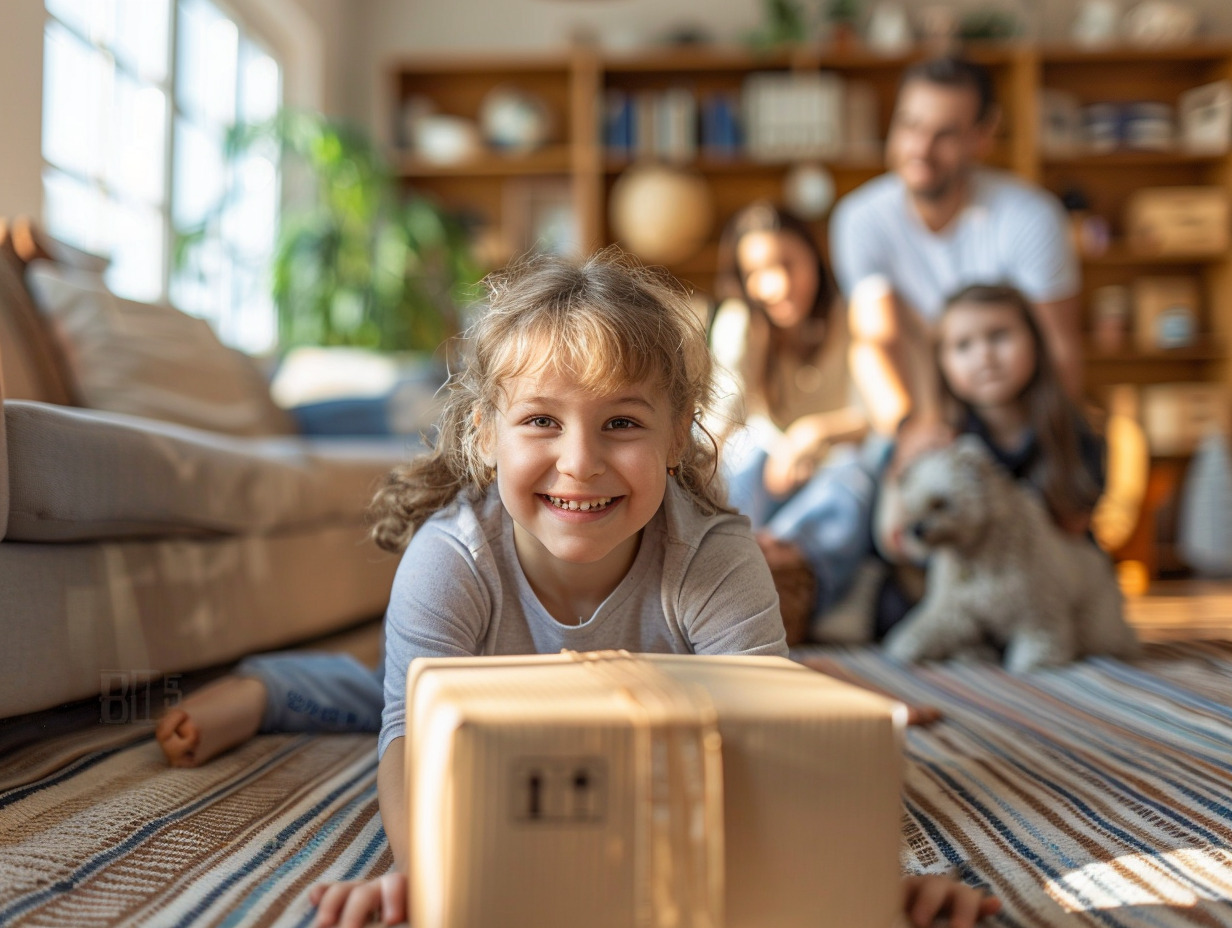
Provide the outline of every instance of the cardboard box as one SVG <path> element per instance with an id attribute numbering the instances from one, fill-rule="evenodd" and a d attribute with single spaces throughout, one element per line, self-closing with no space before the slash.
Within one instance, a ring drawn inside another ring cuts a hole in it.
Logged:
<path id="1" fill-rule="evenodd" d="M 1183 276 L 1139 277 L 1133 283 L 1135 341 L 1139 350 L 1152 351 L 1186 346 L 1193 343 L 1196 338 L 1199 315 L 1199 286 L 1196 278 Z"/>
<path id="2" fill-rule="evenodd" d="M 1130 248 L 1137 253 L 1154 255 L 1219 253 L 1227 249 L 1229 241 L 1229 203 L 1227 191 L 1214 186 L 1144 188 L 1132 194 L 1127 205 L 1126 232 Z"/>
<path id="3" fill-rule="evenodd" d="M 505 658 L 417 659 L 408 671 L 408 761 L 412 918 L 415 928 L 627 928 L 673 924 L 683 928 L 787 928 L 824 925 L 887 928 L 898 923 L 902 753 L 905 707 L 779 658 L 628 655 L 622 651 Z"/>
<path id="4" fill-rule="evenodd" d="M 1179 104 L 1183 149 L 1196 154 L 1221 155 L 1227 153 L 1232 137 L 1232 81 L 1222 79 L 1181 93 Z"/>

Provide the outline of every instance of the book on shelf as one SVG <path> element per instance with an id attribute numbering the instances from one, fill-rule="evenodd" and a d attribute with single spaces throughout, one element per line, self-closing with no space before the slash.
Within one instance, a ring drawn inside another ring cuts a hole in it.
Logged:
<path id="1" fill-rule="evenodd" d="M 744 147 L 740 119 L 740 104 L 739 95 L 735 93 L 714 92 L 705 96 L 701 104 L 701 146 L 705 156 L 717 159 L 731 158 L 739 155 Z"/>
<path id="2" fill-rule="evenodd" d="M 868 81 L 847 80 L 832 72 L 791 73 L 757 72 L 747 77 L 740 91 L 709 91 L 700 95 L 688 87 L 629 91 L 612 87 L 603 97 L 602 136 L 608 155 L 615 158 L 655 159 L 671 163 L 689 163 L 702 154 L 708 158 L 727 159 L 744 155 L 758 161 L 785 162 L 801 158 L 831 158 L 876 159 L 881 153 L 876 89 Z"/>
<path id="3" fill-rule="evenodd" d="M 692 162 L 698 154 L 699 108 L 696 94 L 687 88 L 673 87 L 665 90 L 644 90 L 631 93 L 617 89 L 608 90 L 604 96 L 603 141 L 608 154 L 616 158 L 656 159 L 672 163 Z"/>
<path id="4" fill-rule="evenodd" d="M 756 72 L 744 79 L 743 108 L 748 155 L 755 160 L 782 161 L 805 157 L 835 157 L 843 154 L 844 79 L 834 72 L 817 71 L 804 73 Z"/>
<path id="5" fill-rule="evenodd" d="M 692 91 L 681 87 L 674 87 L 661 92 L 655 100 L 655 153 L 663 160 L 674 163 L 685 163 L 693 161 L 697 154 L 698 117 L 696 96 Z"/>
<path id="6" fill-rule="evenodd" d="M 634 132 L 632 99 L 626 92 L 614 89 L 607 91 L 604 98 L 603 117 L 603 143 L 608 153 L 615 157 L 627 157 L 632 153 Z"/>

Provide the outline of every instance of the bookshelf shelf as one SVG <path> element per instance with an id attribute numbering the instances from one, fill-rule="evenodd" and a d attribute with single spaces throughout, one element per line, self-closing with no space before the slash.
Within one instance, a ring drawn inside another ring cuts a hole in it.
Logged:
<path id="1" fill-rule="evenodd" d="M 768 173 L 778 175 L 791 168 L 797 162 L 791 161 L 763 161 L 734 156 L 730 158 L 718 156 L 703 156 L 686 162 L 685 166 L 706 174 Z M 810 163 L 816 163 L 824 166 L 832 172 L 875 175 L 885 170 L 884 159 L 877 157 L 864 159 L 809 159 Z M 604 168 L 606 174 L 618 174 L 639 163 L 639 158 L 606 158 Z"/>
<path id="2" fill-rule="evenodd" d="M 571 170 L 572 149 L 564 145 L 554 145 L 528 154 L 506 154 L 485 152 L 473 158 L 453 164 L 437 164 L 411 155 L 401 154 L 397 161 L 397 170 L 403 178 L 540 175 L 565 174 Z"/>
<path id="3" fill-rule="evenodd" d="M 1145 64 L 1174 62 L 1221 65 L 1225 64 L 1230 49 L 1226 42 L 1198 40 L 1175 45 L 1154 47 L 1150 46 L 1118 45 L 1105 48 L 1090 48 L 1064 44 L 1041 46 L 1036 54 L 1042 63 L 1055 65 L 1128 66 L 1132 67 Z"/>
<path id="4" fill-rule="evenodd" d="M 1069 156 L 1048 155 L 1042 160 L 1045 166 L 1059 168 L 1091 168 L 1100 169 L 1108 167 L 1165 167 L 1195 165 L 1217 165 L 1224 160 L 1225 155 L 1179 152 L 1116 151 L 1103 154 L 1081 154 Z"/>
<path id="5" fill-rule="evenodd" d="M 1122 244 L 1115 244 L 1101 255 L 1084 255 L 1082 259 L 1084 264 L 1095 266 L 1120 267 L 1148 269 L 1152 266 L 1201 266 L 1225 263 L 1229 255 L 1222 251 L 1215 251 L 1198 253 L 1154 254 L 1135 251 Z"/>
<path id="6" fill-rule="evenodd" d="M 1113 352 L 1102 351 L 1097 347 L 1088 347 L 1086 358 L 1087 364 L 1113 365 L 1122 364 L 1184 364 L 1220 362 L 1227 358 L 1227 347 L 1215 340 L 1208 339 L 1197 344 L 1184 347 L 1146 351 L 1133 349 L 1126 349 Z"/>

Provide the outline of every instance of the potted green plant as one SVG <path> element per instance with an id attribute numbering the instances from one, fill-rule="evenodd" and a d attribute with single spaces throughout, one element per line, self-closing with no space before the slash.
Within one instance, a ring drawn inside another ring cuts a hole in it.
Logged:
<path id="1" fill-rule="evenodd" d="M 459 309 L 471 296 L 481 273 L 462 223 L 427 197 L 404 191 L 376 145 L 364 131 L 309 111 L 286 109 L 265 123 L 235 126 L 228 135 L 227 152 L 232 159 L 263 146 L 276 146 L 293 192 L 282 212 L 269 278 L 278 318 L 279 351 L 284 352 L 299 346 L 355 346 L 380 350 L 431 352 L 460 328 Z M 201 225 L 177 237 L 177 264 L 189 265 L 193 250 L 219 222 L 227 202 L 226 195 Z"/>
<path id="2" fill-rule="evenodd" d="M 823 0 L 822 11 L 823 18 L 830 30 L 830 40 L 839 51 L 848 50 L 857 40 L 856 24 L 860 10 L 860 0 Z"/>
<path id="3" fill-rule="evenodd" d="M 763 14 L 762 21 L 758 28 L 746 36 L 746 41 L 755 52 L 765 54 L 782 48 L 805 43 L 808 38 L 808 27 L 805 15 L 799 0 L 763 0 Z"/>

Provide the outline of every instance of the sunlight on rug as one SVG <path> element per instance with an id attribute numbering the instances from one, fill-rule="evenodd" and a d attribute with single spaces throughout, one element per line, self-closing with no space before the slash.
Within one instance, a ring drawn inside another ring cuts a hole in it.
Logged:
<path id="1" fill-rule="evenodd" d="M 1232 645 L 1188 643 L 1153 646 L 1134 664 L 1098 659 L 1014 678 L 993 665 L 957 664 L 903 668 L 870 649 L 800 649 L 795 655 L 819 671 L 943 712 L 943 721 L 907 732 L 901 863 L 906 872 L 955 872 L 968 883 L 988 885 L 1005 904 L 991 926 L 1102 926 L 1112 928 L 1232 925 Z M 377 808 L 375 735 L 263 736 L 197 770 L 167 768 L 146 727 L 91 726 L 74 734 L 40 738 L 0 758 L 0 925 L 304 926 L 313 918 L 306 892 L 317 881 L 364 878 L 385 872 L 392 863 Z"/>

